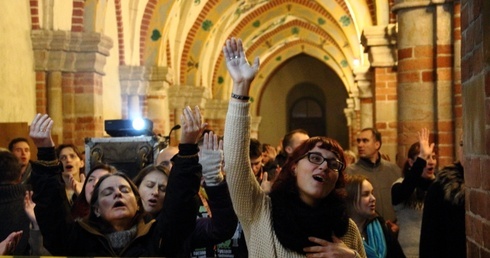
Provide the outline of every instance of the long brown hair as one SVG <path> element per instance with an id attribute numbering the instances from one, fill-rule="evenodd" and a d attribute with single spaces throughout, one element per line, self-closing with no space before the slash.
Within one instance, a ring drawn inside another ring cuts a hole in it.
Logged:
<path id="1" fill-rule="evenodd" d="M 346 178 L 346 185 L 345 187 L 347 195 L 346 200 L 347 210 L 350 216 L 354 214 L 358 214 L 360 213 L 360 209 L 359 205 L 361 197 L 362 185 L 363 181 L 367 181 L 371 183 L 367 177 L 363 175 L 359 174 L 355 174 L 351 175 L 347 175 Z"/>

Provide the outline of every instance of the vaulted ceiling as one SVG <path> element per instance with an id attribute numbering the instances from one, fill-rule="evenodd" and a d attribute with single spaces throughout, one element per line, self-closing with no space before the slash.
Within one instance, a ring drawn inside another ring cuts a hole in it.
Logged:
<path id="1" fill-rule="evenodd" d="M 228 0 L 182 0 L 180 1 L 148 1 L 142 23 L 142 32 L 146 27 L 147 33 L 141 39 L 141 64 L 147 66 L 167 66 L 173 69 L 173 84 L 181 85 L 205 86 L 211 89 L 213 98 L 219 98 L 227 94 L 229 82 L 226 73 L 226 69 L 221 50 L 223 44 L 226 39 L 232 37 L 242 38 L 245 44 L 248 59 L 259 56 L 261 60 L 261 71 L 252 91 L 260 92 L 268 76 L 290 58 L 303 53 L 320 60 L 334 71 L 343 82 L 349 92 L 353 86 L 353 71 L 355 67 L 368 65 L 360 40 L 363 27 L 389 23 L 389 0 L 242 0 L 238 1 Z"/>

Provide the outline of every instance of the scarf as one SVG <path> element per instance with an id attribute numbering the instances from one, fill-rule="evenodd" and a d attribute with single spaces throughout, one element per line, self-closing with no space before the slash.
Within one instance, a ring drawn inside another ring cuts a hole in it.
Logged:
<path id="1" fill-rule="evenodd" d="M 114 232 L 112 233 L 106 234 L 106 236 L 109 240 L 112 248 L 118 252 L 122 250 L 122 248 L 126 247 L 134 237 L 136 235 L 137 229 L 136 225 L 133 226 L 133 227 L 128 230 Z"/>
<path id="2" fill-rule="evenodd" d="M 332 235 L 342 237 L 347 232 L 348 226 L 348 218 L 345 207 L 344 202 L 332 194 L 328 195 L 317 207 L 312 207 L 304 203 L 299 197 L 297 193 L 284 193 L 281 191 L 275 191 L 270 194 L 272 205 L 272 218 L 274 231 L 280 243 L 286 248 L 299 253 L 304 254 L 303 248 L 317 245 L 307 239 L 310 237 L 317 237 L 325 240 L 332 241 Z"/>
<path id="3" fill-rule="evenodd" d="M 366 230 L 367 240 L 368 241 L 364 240 L 364 247 L 368 258 L 382 258 L 386 257 L 387 253 L 386 241 L 384 235 L 383 230 L 377 218 L 367 225 Z"/>

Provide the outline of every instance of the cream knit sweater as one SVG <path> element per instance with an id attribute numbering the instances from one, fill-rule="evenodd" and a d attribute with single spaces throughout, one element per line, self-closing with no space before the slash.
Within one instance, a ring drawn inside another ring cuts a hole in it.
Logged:
<path id="1" fill-rule="evenodd" d="M 249 158 L 250 120 L 249 110 L 250 104 L 230 101 L 225 124 L 224 148 L 225 162 L 225 171 L 231 197 L 235 211 L 243 228 L 250 258 L 265 257 L 269 258 L 274 257 L 305 257 L 305 256 L 289 250 L 282 246 L 277 238 L 273 228 L 272 217 L 271 199 L 262 191 L 251 170 Z M 350 220 L 348 231 L 341 239 L 348 247 L 358 252 L 361 257 L 366 257 L 361 236 L 354 222 Z"/>

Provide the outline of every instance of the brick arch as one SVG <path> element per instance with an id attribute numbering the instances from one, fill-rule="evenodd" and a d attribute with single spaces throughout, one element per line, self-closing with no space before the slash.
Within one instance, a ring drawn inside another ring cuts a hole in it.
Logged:
<path id="1" fill-rule="evenodd" d="M 332 22 L 332 23 L 337 24 L 337 21 L 321 6 L 317 3 L 312 1 L 300 0 L 294 0 L 292 1 L 286 0 L 284 1 L 276 1 L 267 4 L 259 8 L 248 15 L 237 25 L 235 27 L 228 37 L 231 37 L 236 35 L 240 35 L 240 31 L 249 23 L 253 22 L 254 19 L 272 8 L 274 8 L 282 4 L 292 2 L 304 5 L 315 11 Z M 305 22 L 301 22 L 304 24 L 304 28 L 308 29 L 317 34 L 321 32 L 320 36 L 327 39 L 327 41 L 335 45 L 339 49 L 341 49 L 339 45 L 323 30 L 318 27 L 312 25 Z M 223 57 L 224 56 L 220 55 L 215 64 L 215 68 L 213 69 L 212 86 L 214 88 L 219 69 L 223 62 Z M 254 46 L 250 46 L 248 50 L 258 48 L 259 44 Z M 262 37 L 257 41 L 262 43 L 266 40 Z M 276 28 L 274 31 L 280 28 Z"/>
<path id="2" fill-rule="evenodd" d="M 31 23 L 31 29 L 34 30 L 38 30 L 42 27 L 40 26 L 39 13 L 39 1 L 37 0 L 30 0 L 29 3 L 30 7 Z"/>
<path id="3" fill-rule="evenodd" d="M 299 45 L 303 46 L 307 45 L 312 47 L 313 48 L 319 48 L 319 46 L 318 45 L 308 41 L 302 40 L 297 40 L 299 41 L 289 42 L 282 46 L 274 50 L 274 52 L 265 60 L 262 62 L 261 60 L 261 66 L 265 67 L 279 55 L 282 53 L 287 52 L 289 48 L 290 49 L 297 47 Z M 324 62 L 326 66 L 332 67 L 333 72 L 337 70 L 333 68 L 331 64 L 327 63 Z M 262 86 L 259 95 L 262 95 L 263 90 L 264 90 Z M 267 84 L 268 80 L 267 80 L 260 84 L 264 85 Z M 278 66 L 272 70 L 274 71 L 277 70 L 279 66 Z M 341 74 L 338 74 L 339 77 L 342 78 Z M 287 59 L 280 62 L 284 63 Z M 323 48 L 322 51 L 324 52 Z"/>
<path id="4" fill-rule="evenodd" d="M 167 65 L 165 65 L 169 68 L 172 68 L 171 58 L 172 54 L 170 47 L 170 43 L 168 39 L 167 38 L 166 49 L 166 57 Z"/>
<path id="5" fill-rule="evenodd" d="M 234 27 L 234 29 L 229 36 L 240 35 L 240 31 L 248 24 L 252 22 L 255 18 L 273 8 L 289 3 L 295 3 L 310 9 L 316 12 L 321 16 L 324 17 L 333 23 L 338 25 L 338 23 L 323 6 L 316 2 L 307 0 L 283 0 L 281 1 L 272 1 L 258 8 L 247 15 Z M 186 70 L 185 68 L 188 62 L 191 47 L 194 41 L 198 29 L 205 17 L 216 4 L 217 1 L 209 1 L 204 8 L 203 8 L 196 21 L 193 25 L 190 31 L 183 48 L 182 57 L 180 63 L 180 82 L 184 84 L 186 77 Z M 351 16 L 345 3 L 341 0 L 335 0 L 340 5 L 347 15 Z M 215 79 L 213 75 L 213 83 Z"/>
<path id="6" fill-rule="evenodd" d="M 302 40 L 297 40 L 299 41 L 289 42 L 278 48 L 265 60 L 262 62 L 261 60 L 261 66 L 267 66 L 268 63 L 275 59 L 276 56 L 281 55 L 279 54 L 287 51 L 287 50 L 295 47 L 299 45 L 306 45 L 311 46 L 314 48 L 319 48 L 319 46 L 318 45 L 308 41 Z M 330 66 L 328 63 L 327 66 Z M 324 51 L 323 48 L 322 51 Z"/>
<path id="7" fill-rule="evenodd" d="M 373 25 L 377 25 L 377 19 L 376 6 L 377 8 L 376 1 L 374 0 L 366 0 L 366 3 L 368 7 L 371 18 L 372 23 Z"/>
<path id="8" fill-rule="evenodd" d="M 84 4 L 85 0 L 74 0 L 73 2 L 72 19 L 72 23 L 71 30 L 74 32 L 83 32 L 84 30 L 84 13 L 85 9 L 84 8 Z"/>
<path id="9" fill-rule="evenodd" d="M 150 22 L 151 22 L 151 18 L 158 3 L 158 0 L 149 0 L 146 5 L 143 15 L 140 28 L 140 65 L 144 66 L 144 52 L 146 45 L 146 39 L 148 34 Z"/>
<path id="10" fill-rule="evenodd" d="M 245 26 L 254 21 L 252 20 L 271 9 L 282 5 L 288 3 L 295 3 L 306 7 L 316 12 L 323 17 L 324 17 L 336 25 L 338 23 L 323 7 L 316 2 L 307 0 L 284 0 L 282 1 L 276 1 L 270 2 L 263 6 L 258 8 L 244 18 L 235 28 L 230 34 L 230 38 L 232 36 L 239 35 L 239 33 Z M 345 10 L 348 15 L 350 16 L 348 10 Z"/>
<path id="11" fill-rule="evenodd" d="M 293 42 L 289 42 L 279 48 L 275 49 L 273 53 L 266 58 L 263 62 L 261 60 L 261 67 L 266 68 L 263 70 L 267 70 L 267 74 L 273 74 L 279 69 L 290 59 L 296 56 L 301 53 L 306 54 L 322 62 L 328 67 L 337 75 L 344 85 L 347 91 L 350 86 L 348 81 L 341 79 L 346 75 L 343 70 L 342 72 L 340 67 L 337 68 L 332 66 L 338 62 L 332 63 L 326 62 L 319 57 L 306 52 L 299 52 L 295 50 L 294 49 L 307 47 L 319 49 L 318 45 L 308 41 L 302 40 L 298 40 Z M 260 114 L 260 103 L 265 90 L 265 85 L 267 85 L 272 77 L 268 75 L 265 80 L 262 81 L 254 87 L 258 87 L 258 89 L 255 93 L 257 97 L 258 104 L 253 106 L 252 110 L 256 115 Z M 298 53 L 291 55 L 277 64 L 273 64 L 277 56 L 281 56 L 284 53 L 290 53 L 292 52 L 298 52 Z M 326 52 L 322 49 L 322 55 Z M 329 57 L 333 58 L 329 54 Z"/>
<path id="12" fill-rule="evenodd" d="M 125 55 L 124 34 L 124 28 L 122 15 L 121 0 L 115 0 L 115 10 L 117 27 L 118 47 L 119 65 L 125 65 Z"/>
<path id="13" fill-rule="evenodd" d="M 186 69 L 187 63 L 189 58 L 191 46 L 202 23 L 206 18 L 209 12 L 217 5 L 219 1 L 215 0 L 206 1 L 205 5 L 202 9 L 197 18 L 194 22 L 188 34 L 183 48 L 182 53 L 180 64 L 180 83 L 183 84 L 185 80 Z"/>
<path id="14" fill-rule="evenodd" d="M 389 23 L 391 24 L 395 24 L 396 22 L 396 14 L 394 12 L 390 12 L 389 17 Z M 394 5 L 394 0 L 389 0 L 389 10 L 391 10 Z"/>
<path id="15" fill-rule="evenodd" d="M 267 33 L 262 35 L 252 46 L 248 48 L 247 52 L 251 53 L 255 51 L 259 46 L 267 41 L 267 39 L 272 38 L 274 34 L 276 34 L 284 30 L 297 26 L 308 30 L 322 38 L 336 47 L 341 52 L 341 48 L 335 40 L 327 33 L 322 29 L 317 26 L 311 24 L 300 20 L 294 20 L 282 25 Z"/>
<path id="16" fill-rule="evenodd" d="M 281 31 L 286 30 L 292 27 L 296 26 L 301 27 L 310 31 L 315 34 L 324 39 L 331 44 L 335 46 L 339 51 L 339 52 L 343 52 L 342 49 L 335 40 L 331 38 L 331 36 L 319 27 L 303 21 L 297 20 L 293 20 L 293 21 L 286 23 L 263 35 L 256 41 L 255 41 L 253 45 L 249 47 L 246 51 L 247 56 L 250 56 L 250 54 L 255 52 L 258 48 L 268 40 Z M 213 70 L 212 85 L 212 89 L 214 89 L 219 71 L 222 66 L 224 59 L 223 55 L 220 55 L 217 61 Z M 314 45 L 317 49 L 318 45 L 310 42 L 309 42 L 308 45 Z M 300 41 L 305 43 L 306 41 Z"/>

